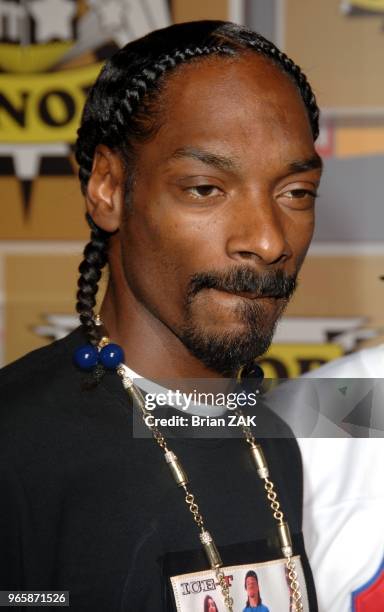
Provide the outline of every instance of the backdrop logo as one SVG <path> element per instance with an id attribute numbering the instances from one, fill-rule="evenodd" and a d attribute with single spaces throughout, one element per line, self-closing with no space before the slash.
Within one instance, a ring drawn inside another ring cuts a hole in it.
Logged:
<path id="1" fill-rule="evenodd" d="M 73 0 L 31 0 L 22 4 L 14 1 L 0 0 L 1 29 L 0 50 L 0 66 L 4 73 L 0 75 L 0 130 L 1 140 L 8 143 L 55 142 L 59 141 L 71 143 L 74 139 L 86 93 L 100 69 L 100 63 L 73 69 L 59 70 L 65 61 L 66 55 L 75 45 L 79 19 L 77 2 Z"/>
<path id="2" fill-rule="evenodd" d="M 13 163 L 6 166 L 24 181 L 31 181 L 39 171 L 39 159 L 45 156 L 68 158 L 71 145 L 74 141 L 86 95 L 100 70 L 103 60 L 125 43 L 154 29 L 169 24 L 169 18 L 166 0 L 23 0 L 0 0 L 0 142 L 0 156 L 10 158 Z M 62 173 L 58 164 L 58 175 Z M 67 163 L 62 167 L 69 169 Z"/>
<path id="3" fill-rule="evenodd" d="M 343 0 L 341 3 L 341 8 L 343 12 L 349 15 L 384 15 L 384 0 Z"/>
<path id="4" fill-rule="evenodd" d="M 284 317 L 279 324 L 275 333 L 272 346 L 260 362 L 267 378 L 294 378 L 355 350 L 361 346 L 361 342 L 376 338 L 382 330 L 370 328 L 366 326 L 367 321 L 363 318 L 315 317 Z"/>

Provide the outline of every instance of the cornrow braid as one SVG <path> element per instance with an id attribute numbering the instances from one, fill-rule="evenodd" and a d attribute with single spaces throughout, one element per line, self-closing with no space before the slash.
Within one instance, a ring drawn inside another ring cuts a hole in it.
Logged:
<path id="1" fill-rule="evenodd" d="M 271 42 L 265 39 L 258 41 L 258 46 L 254 47 L 254 43 L 250 44 L 251 48 L 261 53 L 266 57 L 270 58 L 274 63 L 283 68 L 284 72 L 291 77 L 296 84 L 300 92 L 308 113 L 314 140 L 316 140 L 319 134 L 319 121 L 320 113 L 314 93 L 311 88 L 305 75 L 301 70 L 299 66 L 294 63 L 285 53 L 281 51 Z"/>
<path id="2" fill-rule="evenodd" d="M 100 88 L 104 89 L 104 80 L 108 77 L 109 67 L 107 63 L 90 93 L 85 107 L 81 126 L 78 131 L 78 139 L 76 147 L 76 156 L 79 166 L 79 176 L 84 194 L 92 171 L 93 157 L 96 146 L 101 143 L 116 150 L 120 150 L 126 158 L 130 156 L 130 138 L 138 143 L 151 136 L 155 128 L 150 118 L 146 115 L 145 108 L 136 116 L 134 116 L 150 92 L 155 91 L 159 92 L 159 81 L 164 74 L 174 69 L 179 65 L 190 60 L 213 54 L 222 54 L 233 55 L 235 51 L 224 45 L 220 46 L 211 44 L 192 48 L 178 49 L 159 57 L 139 73 L 135 73 L 127 79 L 127 75 L 123 72 L 119 77 L 113 80 L 113 89 L 111 82 L 107 83 L 104 93 L 109 94 L 107 99 L 100 97 Z M 95 108 L 101 106 L 97 113 L 103 116 L 96 119 L 93 115 Z M 119 51 L 114 57 L 117 65 L 119 65 L 118 59 Z M 154 99 L 150 107 L 154 106 Z"/>
<path id="3" fill-rule="evenodd" d="M 161 123 L 161 94 L 166 75 L 185 63 L 214 55 L 235 56 L 248 51 L 255 52 L 269 59 L 293 80 L 299 91 L 306 108 L 314 140 L 319 134 L 319 112 L 313 92 L 300 68 L 273 44 L 260 35 L 242 26 L 220 21 L 200 21 L 175 25 L 153 32 L 142 38 L 129 43 L 107 61 L 90 91 L 84 108 L 76 146 L 76 158 L 79 165 L 79 176 L 82 191 L 85 195 L 92 170 L 93 159 L 96 147 L 102 144 L 119 153 L 125 166 L 126 176 L 126 199 L 128 203 L 135 169 L 135 145 L 153 136 Z M 98 332 L 94 320 L 94 308 L 101 271 L 107 260 L 108 233 L 97 227 L 89 217 L 88 221 L 91 226 L 91 239 L 84 251 L 84 259 L 79 268 L 80 273 L 77 309 L 82 324 L 89 341 L 93 344 L 98 343 Z"/>
<path id="4" fill-rule="evenodd" d="M 299 66 L 275 45 L 270 41 L 259 34 L 245 27 L 235 24 L 222 22 L 222 25 L 217 32 L 228 45 L 230 40 L 236 43 L 243 49 L 249 49 L 269 59 L 291 78 L 298 88 L 306 108 L 311 127 L 314 140 L 316 140 L 319 134 L 319 121 L 320 113 L 313 90 L 311 88 L 305 75 Z"/>
<path id="5" fill-rule="evenodd" d="M 107 250 L 109 234 L 98 227 L 93 221 L 91 217 L 87 213 L 86 217 L 91 229 L 91 238 L 84 248 L 84 258 L 79 267 L 80 276 L 78 280 L 77 302 L 76 307 L 80 320 L 88 339 L 91 344 L 96 346 L 100 340 L 98 330 L 95 324 L 95 318 L 94 307 L 96 303 L 96 296 L 102 269 L 105 265 L 107 261 Z"/>

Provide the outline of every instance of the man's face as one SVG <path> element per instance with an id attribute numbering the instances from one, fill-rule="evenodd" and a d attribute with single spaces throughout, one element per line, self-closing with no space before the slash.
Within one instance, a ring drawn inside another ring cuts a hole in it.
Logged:
<path id="1" fill-rule="evenodd" d="M 314 197 L 320 176 L 310 128 L 305 108 L 297 90 L 288 77 L 272 64 L 256 54 L 247 54 L 235 59 L 212 58 L 182 66 L 176 74 L 169 75 L 161 102 L 161 128 L 150 141 L 139 145 L 131 209 L 125 216 L 121 234 L 124 271 L 129 289 L 143 306 L 181 340 L 194 355 L 214 371 L 231 375 L 242 364 L 251 362 L 268 348 L 276 323 L 293 291 L 295 279 L 312 237 L 314 220 Z"/>
<path id="2" fill-rule="evenodd" d="M 208 602 L 208 612 L 217 612 L 217 608 L 215 602 L 210 598 Z"/>
<path id="3" fill-rule="evenodd" d="M 258 582 L 256 578 L 251 576 L 246 579 L 246 590 L 249 597 L 253 598 L 257 598 L 259 590 L 258 587 Z"/>

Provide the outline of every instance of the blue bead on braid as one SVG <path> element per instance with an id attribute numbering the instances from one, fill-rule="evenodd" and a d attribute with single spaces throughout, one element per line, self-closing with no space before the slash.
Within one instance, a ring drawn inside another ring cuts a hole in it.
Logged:
<path id="1" fill-rule="evenodd" d="M 113 343 L 109 343 L 100 350 L 99 357 L 99 361 L 106 369 L 111 370 L 116 369 L 120 364 L 124 362 L 124 353 L 122 348 L 118 345 Z"/>
<path id="2" fill-rule="evenodd" d="M 120 364 L 124 362 L 124 353 L 122 348 L 117 344 L 110 342 L 107 332 L 103 325 L 100 315 L 96 315 L 94 320 L 97 331 L 99 337 L 99 341 L 97 346 L 90 344 L 80 347 L 74 352 L 74 362 L 80 369 L 88 371 L 92 370 L 97 379 L 106 370 L 115 370 Z"/>
<path id="3" fill-rule="evenodd" d="M 90 344 L 87 344 L 76 349 L 73 356 L 75 364 L 81 369 L 86 371 L 90 370 L 95 367 L 98 363 L 99 359 L 99 353 L 96 347 Z"/>

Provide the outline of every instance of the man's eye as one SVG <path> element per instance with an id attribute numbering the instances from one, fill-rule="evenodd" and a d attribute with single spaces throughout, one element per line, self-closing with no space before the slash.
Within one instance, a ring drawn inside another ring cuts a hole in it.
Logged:
<path id="1" fill-rule="evenodd" d="M 198 199 L 220 195 L 221 190 L 213 185 L 205 184 L 207 185 L 201 185 L 190 187 L 186 189 L 187 193 Z"/>
<path id="2" fill-rule="evenodd" d="M 291 199 L 302 199 L 308 196 L 314 198 L 318 197 L 317 196 L 317 192 L 306 189 L 294 189 L 284 193 L 283 195 Z"/>

